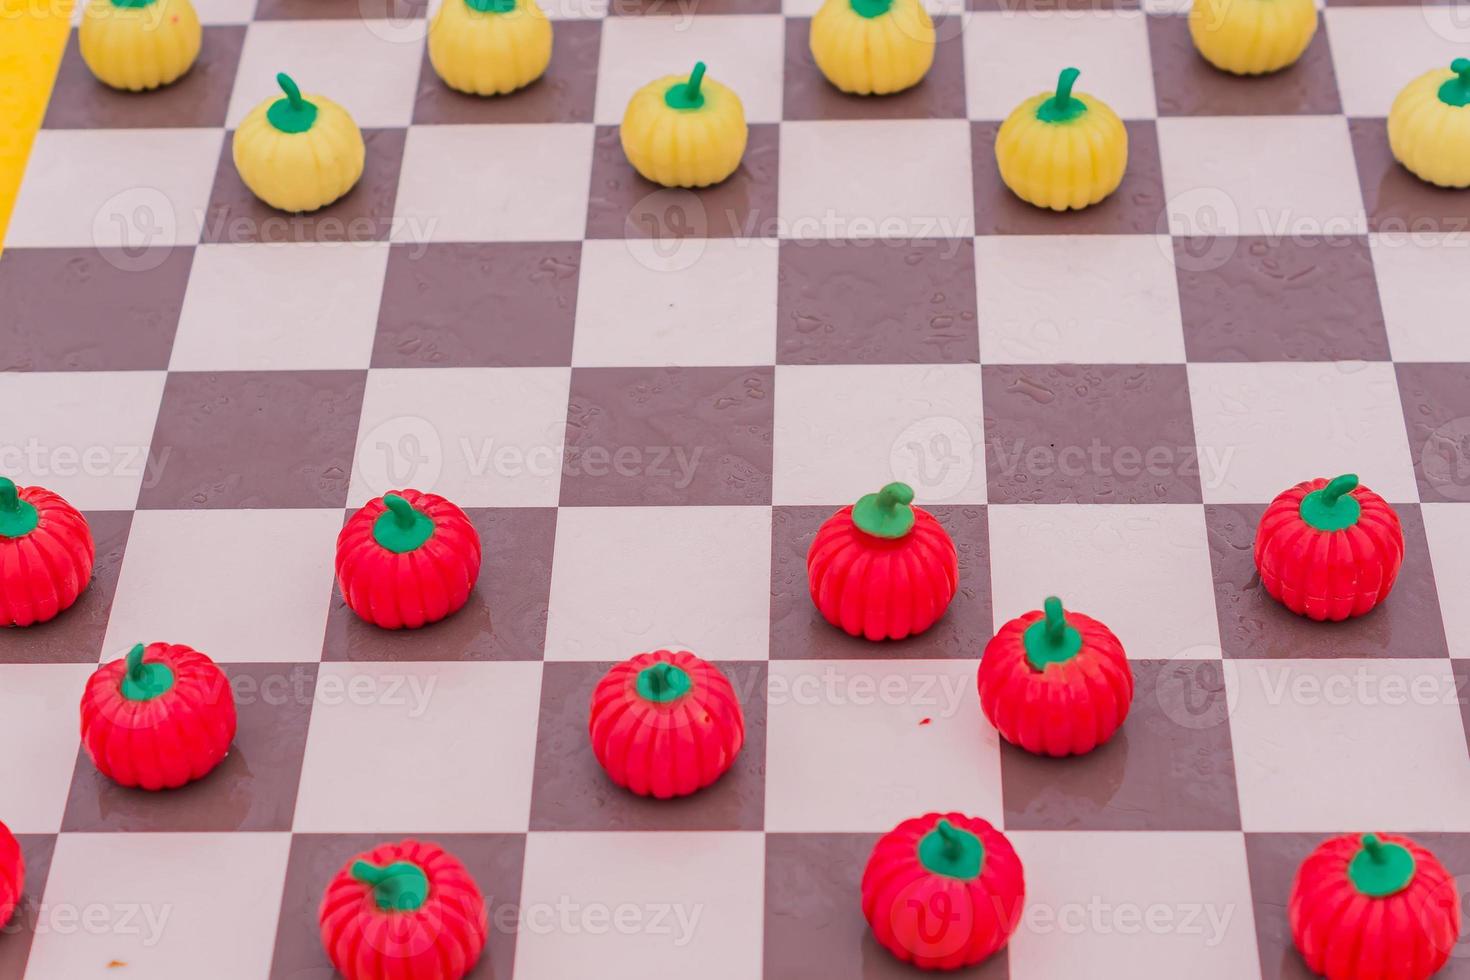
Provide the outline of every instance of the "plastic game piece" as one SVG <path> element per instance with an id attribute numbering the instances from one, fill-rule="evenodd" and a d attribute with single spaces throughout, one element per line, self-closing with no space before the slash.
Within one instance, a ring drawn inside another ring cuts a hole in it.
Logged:
<path id="1" fill-rule="evenodd" d="M 89 678 L 81 704 L 81 740 L 99 772 L 121 785 L 154 791 L 177 788 L 207 775 L 225 758 L 237 729 L 237 714 L 229 679 L 209 657 L 187 646 L 153 642 L 135 645 L 126 656 L 103 665 Z"/>
<path id="2" fill-rule="evenodd" d="M 95 559 L 95 546 L 86 518 L 59 495 L 39 487 L 18 487 L 11 479 L 0 476 L 0 626 L 26 626 L 51 620 L 73 604 L 90 583 Z"/>
<path id="3" fill-rule="evenodd" d="M 828 622 L 854 636 L 863 636 L 869 640 L 900 639 L 927 631 L 945 612 L 956 591 L 958 582 L 958 553 L 947 532 L 931 514 L 913 505 L 913 490 L 904 483 L 892 483 L 837 512 L 818 529 L 807 556 L 810 592 L 817 609 Z"/>
<path id="4" fill-rule="evenodd" d="M 8 925 L 24 891 L 25 881 L 25 860 L 18 842 L 10 830 L 4 823 L 0 823 L 0 929 Z"/>
<path id="5" fill-rule="evenodd" d="M 1021 862 L 1009 840 L 985 820 L 956 813 L 931 813 L 904 821 L 876 842 L 861 879 L 862 911 L 878 943 L 900 960 L 923 969 L 952 970 L 978 964 L 1002 948 L 1015 930 L 1023 913 L 1025 887 Z"/>
<path id="6" fill-rule="evenodd" d="M 826 0 L 811 21 L 809 47 L 819 70 L 838 90 L 857 95 L 890 94 L 918 85 L 930 68 L 935 54 L 935 28 L 920 0 Z"/>
<path id="7" fill-rule="evenodd" d="M 1061 72 L 1055 93 L 1041 93 L 1022 102 L 1003 123 L 997 135 L 995 150 L 1002 181 L 1021 199 L 1039 207 L 1060 211 L 1083 208 L 1100 202 L 1120 186 L 1128 161 L 1128 134 L 1114 110 L 1093 95 L 1071 91 L 1079 73 L 1074 67 Z"/>
<path id="8" fill-rule="evenodd" d="M 1346 834 L 1324 841 L 1300 864 L 1289 896 L 1288 915 L 1295 945 L 1311 971 L 1332 980 L 1426 980 L 1446 963 L 1460 935 L 1460 895 L 1456 881 L 1432 853 L 1407 837 L 1394 834 Z"/>
<path id="9" fill-rule="evenodd" d="M 243 182 L 262 202 L 286 212 L 310 212 L 328 205 L 349 192 L 364 172 L 365 144 L 359 128 L 344 108 L 322 95 L 303 95 L 291 77 L 281 72 L 276 77 L 285 97 L 263 100 L 242 120 L 233 137 L 233 161 Z"/>
<path id="10" fill-rule="evenodd" d="M 319 928 L 324 948 L 338 973 L 350 980 L 460 980 L 474 967 L 488 941 L 488 915 L 481 891 L 462 863 L 437 845 L 410 839 L 378 846 L 349 860 L 328 884 L 319 909 Z"/>
<path id="11" fill-rule="evenodd" d="M 729 681 L 718 668 L 687 651 L 660 650 L 637 655 L 612 667 L 597 684 L 590 699 L 589 732 L 595 756 L 614 783 L 638 795 L 664 799 L 689 795 L 715 782 L 731 767 L 744 742 L 743 710 Z"/>
<path id="12" fill-rule="evenodd" d="M 1122 724 L 1130 709 L 1134 686 L 1133 675 L 1121 643 L 1105 625 L 1081 613 L 1065 612 L 1059 599 L 1050 596 L 1041 610 L 1034 610 L 1007 622 L 986 645 L 976 678 L 983 712 L 1005 740 L 1030 752 L 1055 757 L 1084 754 L 1109 740 Z"/>
<path id="13" fill-rule="evenodd" d="M 1390 146 L 1396 159 L 1422 180 L 1446 188 L 1470 188 L 1470 57 L 1454 59 L 1449 69 L 1431 70 L 1408 84 L 1396 97 L 1391 107 L 1387 123 Z"/>
<path id="14" fill-rule="evenodd" d="M 667 187 L 704 187 L 724 181 L 739 167 L 747 142 L 748 130 L 741 100 L 731 89 L 705 75 L 705 64 L 699 61 L 689 76 L 665 76 L 637 90 L 628 103 L 620 128 L 621 145 L 631 165 L 643 178 Z"/>
<path id="15" fill-rule="evenodd" d="M 202 30 L 198 15 L 189 0 L 90 0 L 85 7 L 78 33 L 79 50 L 85 64 L 100 81 L 113 88 L 132 91 L 150 90 L 172 83 L 190 70 L 201 50 Z"/>
<path id="16" fill-rule="evenodd" d="M 340 588 L 347 605 L 363 619 L 385 629 L 418 628 L 445 618 L 465 605 L 480 573 L 482 547 L 478 533 L 460 508 L 441 496 L 405 488 L 376 498 L 357 511 L 339 533 L 335 566 Z"/>
<path id="17" fill-rule="evenodd" d="M 1207 62 L 1224 71 L 1239 75 L 1257 75 L 1278 71 L 1296 62 L 1309 45 L 1318 28 L 1318 14 L 1314 0 L 1194 0 L 1188 19 L 1189 30 L 1196 48 Z"/>
<path id="18" fill-rule="evenodd" d="M 1293 612 L 1318 621 L 1338 621 L 1367 613 L 1388 596 L 1401 568 L 1405 547 L 1404 536 L 1397 514 L 1378 494 L 1359 484 L 1357 475 L 1347 474 L 1329 481 L 1321 478 L 1301 483 L 1277 496 L 1262 515 L 1255 538 L 1254 557 L 1264 590 Z"/>
<path id="19" fill-rule="evenodd" d="M 532 83 L 547 70 L 553 46 L 553 26 L 534 0 L 446 0 L 429 24 L 427 46 L 432 67 L 448 87 L 469 94 L 484 96 L 507 94 Z"/>

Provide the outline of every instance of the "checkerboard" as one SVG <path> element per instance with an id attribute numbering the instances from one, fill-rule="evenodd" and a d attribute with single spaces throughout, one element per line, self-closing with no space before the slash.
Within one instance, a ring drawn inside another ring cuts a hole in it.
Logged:
<path id="1" fill-rule="evenodd" d="M 1392 164 L 1382 120 L 1399 85 L 1470 46 L 1465 6 L 1329 4 L 1305 58 L 1278 78 L 1246 82 L 1211 71 L 1194 54 L 1178 7 L 988 0 L 940 9 L 938 56 L 921 87 L 880 101 L 841 97 L 818 77 L 806 48 L 812 0 L 556 0 L 555 53 L 546 78 L 515 97 L 481 101 L 445 91 L 424 59 L 425 9 L 413 0 L 195 0 L 206 25 L 201 62 L 175 87 L 141 97 L 102 90 L 69 42 L 0 261 L 0 472 L 62 492 L 87 513 L 98 543 L 97 578 L 78 606 L 50 625 L 0 634 L 0 735 L 10 747 L 0 806 L 30 861 L 26 905 L 0 940 L 0 979 L 314 980 L 330 973 L 314 931 L 321 888 L 349 854 L 410 834 L 440 841 L 467 862 L 488 896 L 493 926 L 478 978 L 873 979 L 908 974 L 865 934 L 857 880 L 875 837 L 909 815 L 957 808 L 1003 827 L 1027 864 L 1028 911 L 1008 950 L 969 975 L 997 978 L 1303 978 L 1283 914 L 1294 866 L 1325 834 L 1374 828 L 1416 833 L 1457 875 L 1470 875 L 1470 766 L 1463 685 L 1470 675 L 1470 195 L 1425 187 Z M 1137 700 L 1120 736 L 1087 758 L 1042 761 L 1000 744 L 978 710 L 974 663 L 995 627 L 1054 593 L 1113 627 L 1134 661 Z M 213 655 L 234 681 L 241 721 L 235 751 L 208 781 L 150 796 L 108 786 L 78 752 L 76 705 L 89 672 L 136 641 L 187 642 Z M 745 704 L 748 742 L 732 772 L 693 799 L 655 804 L 617 791 L 595 765 L 584 729 L 590 688 L 611 662 L 656 647 L 691 649 L 725 668 Z M 958 542 L 962 591 L 939 627 L 907 642 L 870 646 L 820 623 L 805 592 L 805 550 L 831 511 L 895 478 L 909 481 Z M 1398 507 L 1408 538 L 1401 584 L 1384 607 L 1358 622 L 1318 626 L 1293 617 L 1263 595 L 1250 558 L 1255 521 L 1273 495 L 1298 480 L 1353 470 Z M 334 535 L 353 507 L 403 484 L 442 493 L 468 509 L 488 558 L 470 607 L 419 633 L 381 633 L 353 618 L 332 585 Z M 1124 186 L 1100 207 L 1058 216 L 1021 205 L 998 182 L 991 141 L 1006 111 L 1069 65 L 1127 121 L 1132 155 Z M 230 163 L 231 130 L 281 70 L 344 104 L 366 130 L 367 172 L 350 197 L 306 218 L 274 214 L 250 198 Z M 634 86 L 701 60 L 742 95 L 752 128 L 742 169 L 705 192 L 661 191 L 637 178 L 620 154 L 616 124 Z M 1470 978 L 1468 949 L 1444 973 Z"/>

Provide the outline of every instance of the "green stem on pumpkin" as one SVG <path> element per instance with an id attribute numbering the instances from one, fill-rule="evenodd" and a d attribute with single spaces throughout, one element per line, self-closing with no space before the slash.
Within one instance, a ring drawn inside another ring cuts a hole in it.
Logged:
<path id="1" fill-rule="evenodd" d="M 664 661 L 658 661 L 639 672 L 635 684 L 638 694 L 645 699 L 657 703 L 664 703 L 674 701 L 683 696 L 692 688 L 692 680 L 687 672 L 677 665 Z"/>
<path id="2" fill-rule="evenodd" d="M 13 480 L 5 477 L 0 477 L 0 511 L 11 513 L 19 512 L 21 503 L 16 485 Z"/>
<path id="3" fill-rule="evenodd" d="M 1056 108 L 1066 110 L 1070 104 L 1073 86 L 1080 75 L 1080 70 L 1073 67 L 1065 68 L 1060 74 L 1053 99 Z"/>
<path id="4" fill-rule="evenodd" d="M 145 645 L 137 642 L 125 656 L 125 671 L 120 687 L 121 694 L 130 701 L 146 701 L 158 697 L 172 689 L 175 681 L 173 670 L 164 662 L 144 662 Z"/>
<path id="5" fill-rule="evenodd" d="M 1416 871 L 1416 862 L 1411 852 L 1401 845 L 1383 841 L 1376 833 L 1365 833 L 1359 838 L 1360 850 L 1349 860 L 1347 869 L 1349 881 L 1362 894 L 1373 897 L 1383 897 L 1400 892 L 1413 881 Z"/>
<path id="6" fill-rule="evenodd" d="M 1046 635 L 1049 641 L 1059 645 L 1064 641 L 1067 624 L 1062 603 L 1058 596 L 1046 597 L 1043 605 Z"/>
<path id="7" fill-rule="evenodd" d="M 935 824 L 935 830 L 940 836 L 943 842 L 943 854 L 952 860 L 958 858 L 962 849 L 962 840 L 958 831 L 947 819 L 942 818 Z"/>
<path id="8" fill-rule="evenodd" d="M 434 533 L 435 524 L 431 518 L 398 494 L 386 493 L 382 498 L 385 508 L 373 525 L 373 535 L 377 543 L 389 551 L 400 554 L 413 551 L 422 546 Z"/>
<path id="9" fill-rule="evenodd" d="M 1334 506 L 1343 495 L 1349 493 L 1359 485 L 1359 479 L 1356 474 L 1343 474 L 1331 480 L 1322 491 L 1322 498 L 1325 505 Z"/>
<path id="10" fill-rule="evenodd" d="M 303 133 L 310 130 L 316 119 L 318 107 L 304 98 L 298 86 L 290 76 L 282 72 L 276 74 L 276 81 L 286 97 L 275 100 L 268 108 L 266 115 L 268 122 L 279 131 L 291 134 Z"/>
<path id="11" fill-rule="evenodd" d="M 1341 530 L 1357 523 L 1361 513 L 1361 505 L 1351 492 L 1359 487 L 1359 480 L 1356 474 L 1343 474 L 1329 481 L 1325 487 L 1307 494 L 1303 499 L 1299 508 L 1300 517 L 1311 527 L 1326 532 Z"/>
<path id="12" fill-rule="evenodd" d="M 305 103 L 298 86 L 290 76 L 282 72 L 276 74 L 276 80 L 279 86 L 285 94 L 293 110 L 300 111 Z"/>
<path id="13" fill-rule="evenodd" d="M 683 110 L 698 109 L 704 105 L 705 99 L 701 86 L 706 72 L 706 64 L 700 60 L 694 67 L 687 80 L 673 85 L 665 92 L 665 104 L 670 108 Z"/>
<path id="14" fill-rule="evenodd" d="M 901 482 L 894 482 L 886 485 L 877 492 L 863 497 L 853 507 L 852 519 L 857 528 L 873 536 L 885 538 L 899 538 L 905 536 L 912 528 L 915 520 L 912 505 L 914 493 L 911 487 Z"/>
<path id="15" fill-rule="evenodd" d="M 396 524 L 405 529 L 411 528 L 417 520 L 417 512 L 406 499 L 396 494 L 389 493 L 384 495 L 383 500 L 387 510 L 391 512 Z"/>
<path id="16" fill-rule="evenodd" d="M 350 870 L 351 877 L 372 887 L 375 902 L 381 911 L 414 911 L 421 907 L 427 899 L 429 887 L 427 876 L 419 866 L 409 861 L 397 861 L 382 867 L 363 860 L 357 860 Z"/>
<path id="17" fill-rule="evenodd" d="M 139 643 L 134 645 L 125 658 L 128 676 L 136 682 L 142 683 L 145 673 L 145 666 L 143 660 L 145 652 L 145 644 Z"/>
<path id="18" fill-rule="evenodd" d="M 687 87 L 690 99 L 702 99 L 702 95 L 700 89 L 706 70 L 706 65 L 701 61 L 696 63 L 687 83 Z"/>
<path id="19" fill-rule="evenodd" d="M 19 495 L 19 490 L 13 480 L 0 476 L 0 538 L 17 538 L 25 536 L 35 529 L 39 522 L 39 514 L 34 505 L 22 499 Z"/>
<path id="20" fill-rule="evenodd" d="M 1036 111 L 1037 118 L 1045 122 L 1054 123 L 1068 122 L 1084 114 L 1088 110 L 1085 102 L 1073 95 L 1073 87 L 1081 72 L 1073 67 L 1069 67 L 1060 72 L 1054 94 L 1042 102 Z"/>
<path id="21" fill-rule="evenodd" d="M 1050 596 L 1045 599 L 1043 605 L 1043 617 L 1031 623 L 1021 635 L 1026 660 L 1034 670 L 1043 671 L 1053 663 L 1066 663 L 1080 651 L 1082 644 L 1081 634 L 1067 620 L 1062 602 L 1057 596 Z"/>
<path id="22" fill-rule="evenodd" d="M 1375 833 L 1367 833 L 1361 839 L 1361 843 L 1375 864 L 1383 864 L 1387 859 L 1384 844 Z"/>
<path id="23" fill-rule="evenodd" d="M 656 696 L 660 696 L 672 688 L 673 684 L 670 675 L 670 665 L 665 662 L 659 662 L 648 669 L 648 684 L 651 690 Z"/>
<path id="24" fill-rule="evenodd" d="M 1438 89 L 1438 97 L 1444 103 L 1453 107 L 1464 107 L 1470 104 L 1470 58 L 1455 58 L 1450 67 L 1452 71 L 1456 73 L 1456 77 L 1446 80 Z"/>

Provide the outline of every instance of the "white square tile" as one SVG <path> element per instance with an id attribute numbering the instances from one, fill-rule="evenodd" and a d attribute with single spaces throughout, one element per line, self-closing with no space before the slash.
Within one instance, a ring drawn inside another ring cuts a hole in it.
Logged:
<path id="1" fill-rule="evenodd" d="M 1441 611 L 1451 656 L 1458 658 L 1470 658 L 1470 604 L 1463 600 L 1470 592 L 1470 551 L 1465 546 L 1470 540 L 1470 507 L 1458 503 L 1426 503 L 1421 506 L 1435 579 L 1439 591 Z"/>
<path id="2" fill-rule="evenodd" d="M 1117 635 L 1131 659 L 1209 659 L 1221 657 L 1210 559 L 1203 506 L 1163 505 L 994 505 L 988 509 L 995 627 L 1029 610 L 1039 609 L 1047 595 L 1059 595 L 1065 606 L 1102 621 Z M 1056 556 L 1055 561 L 1036 561 L 1039 555 Z"/>
<path id="3" fill-rule="evenodd" d="M 0 690 L 4 690 L 5 710 L 0 712 L 0 743 L 24 750 L 11 751 L 5 780 L 0 781 L 0 819 L 17 834 L 47 834 L 59 831 L 70 788 L 79 745 L 77 706 L 94 667 L 86 664 L 0 664 Z"/>
<path id="4" fill-rule="evenodd" d="M 270 970 L 290 842 L 290 834 L 71 833 L 58 838 L 41 906 L 54 916 L 37 929 L 26 970 L 29 978 L 94 978 L 119 972 L 106 967 L 113 961 L 125 963 L 127 973 L 152 980 L 261 980 Z"/>
<path id="5" fill-rule="evenodd" d="M 1162 117 L 1157 124 L 1170 228 L 1177 233 L 1197 232 L 1207 215 L 1211 229 L 1223 234 L 1333 236 L 1364 233 L 1366 221 L 1346 119 L 1341 116 L 1296 116 L 1272 117 Z"/>
<path id="6" fill-rule="evenodd" d="M 253 18 L 258 0 L 194 0 L 194 6 L 202 24 L 206 25 L 221 24 L 248 24 Z M 79 11 L 85 5 L 79 1 L 76 6 Z"/>
<path id="7" fill-rule="evenodd" d="M 618 240 L 590 240 L 583 243 L 572 363 L 579 366 L 681 365 L 685 366 L 770 364 L 775 362 L 778 250 L 776 241 L 756 239 L 701 240 L 668 255 Z"/>
<path id="8" fill-rule="evenodd" d="M 1172 242 L 1168 236 L 1085 236 L 988 236 L 975 239 L 981 351 L 983 363 L 1131 363 L 1184 362 L 1185 350 Z M 1059 280 L 1059 270 L 1064 270 L 1065 284 Z"/>
<path id="9" fill-rule="evenodd" d="M 189 371 L 315 369 L 365 369 L 370 363 L 388 251 L 386 242 L 340 244 L 299 243 L 202 245 L 196 249 L 172 354 L 171 369 Z"/>
<path id="10" fill-rule="evenodd" d="M 0 384 L 0 419 L 6 420 L 0 439 L 0 470 L 21 485 L 40 485 L 62 495 L 78 509 L 127 510 L 135 506 L 143 481 L 158 479 L 167 457 L 149 451 L 166 377 L 163 372 L 9 373 Z"/>
<path id="11" fill-rule="evenodd" d="M 388 20 L 311 20 L 255 21 L 248 29 L 227 114 L 227 126 L 232 129 L 261 101 L 282 97 L 275 76 L 281 71 L 291 76 L 305 95 L 320 94 L 341 105 L 362 128 L 406 127 L 410 124 L 422 57 L 426 22 L 418 19 Z"/>
<path id="12" fill-rule="evenodd" d="M 1332 7 L 1324 13 L 1324 27 L 1328 34 L 1335 74 L 1345 114 L 1355 117 L 1385 117 L 1400 88 L 1432 68 L 1446 67 L 1470 45 L 1470 23 L 1456 4 L 1415 6 Z"/>
<path id="13" fill-rule="evenodd" d="M 1243 836 L 1238 833 L 1017 832 L 1010 836 L 1026 868 L 1026 912 L 1008 947 L 1011 980 L 1050 980 L 1061 977 L 1188 977 L 1192 980 L 1239 980 L 1260 975 L 1253 908 Z"/>
<path id="14" fill-rule="evenodd" d="M 318 679 L 293 828 L 298 832 L 397 832 L 409 827 L 420 833 L 524 832 L 528 827 L 542 667 L 538 662 L 386 663 L 324 664 Z M 382 778 L 391 778 L 391 792 L 384 792 Z"/>
<path id="15" fill-rule="evenodd" d="M 125 246 L 129 249 L 196 243 L 221 154 L 222 129 L 174 129 L 86 130 L 42 129 L 36 137 L 4 242 L 8 247 L 100 247 Z"/>
<path id="16" fill-rule="evenodd" d="M 1352 472 L 1391 502 L 1414 502 L 1418 497 L 1394 368 L 1391 363 L 1317 363 L 1189 364 L 1188 372 L 1203 495 L 1206 503 L 1264 503 L 1301 480 Z"/>
<path id="17" fill-rule="evenodd" d="M 1452 311 L 1470 309 L 1470 234 L 1440 235 L 1406 234 L 1370 236 L 1370 243 L 1379 294 L 1393 357 L 1399 362 L 1470 362 L 1470 332 Z"/>
<path id="18" fill-rule="evenodd" d="M 985 503 L 987 486 L 980 365 L 885 365 L 811 366 L 777 365 L 772 497 L 777 505 L 844 505 L 894 479 L 913 485 L 920 504 Z"/>
<path id="19" fill-rule="evenodd" d="M 319 659 L 333 586 L 335 541 L 342 524 L 342 512 L 331 510 L 147 510 L 135 512 L 101 659 L 112 660 L 136 643 L 171 642 L 193 646 L 219 662 L 313 662 Z"/>
<path id="20" fill-rule="evenodd" d="M 462 507 L 519 506 L 555 506 L 559 499 L 571 368 L 376 369 L 368 375 L 348 502 L 355 507 L 389 490 L 407 487 L 441 494 Z"/>
<path id="21" fill-rule="evenodd" d="M 578 241 L 585 233 L 594 133 L 593 126 L 582 124 L 499 124 L 495 125 L 437 125 L 410 128 L 406 141 L 392 235 L 394 241 Z"/>
<path id="22" fill-rule="evenodd" d="M 885 832 L 917 812 L 954 810 L 982 816 L 999 826 L 1003 821 L 998 734 L 983 718 L 975 692 L 975 661 L 823 661 L 773 661 L 770 666 L 766 795 L 766 830 L 774 832 Z"/>
<path id="23" fill-rule="evenodd" d="M 861 121 L 785 122 L 781 126 L 780 179 L 781 236 L 788 238 L 964 238 L 974 234 L 974 219 L 969 126 L 965 120 L 885 120 Z"/>
<path id="24" fill-rule="evenodd" d="M 971 13 L 964 34 L 965 70 L 968 111 L 971 119 L 1004 120 L 1019 103 L 1042 92 L 1054 90 L 1061 67 L 1074 66 L 1082 72 L 1075 91 L 1091 94 L 1106 103 L 1123 119 L 1153 119 L 1157 114 L 1146 21 L 1140 11 L 1091 10 L 1031 11 L 1022 17 L 1011 11 Z"/>
<path id="25" fill-rule="evenodd" d="M 707 65 L 708 77 L 729 86 L 740 98 L 748 123 L 779 122 L 782 115 L 785 32 L 783 17 L 776 15 L 722 15 L 717 17 L 651 16 L 610 17 L 603 25 L 594 117 L 599 125 L 618 125 L 635 90 L 662 76 L 687 74 L 699 60 Z"/>
<path id="26" fill-rule="evenodd" d="M 516 941 L 515 977 L 599 978 L 622 980 L 649 977 L 697 977 L 703 980 L 758 980 L 762 966 L 764 839 L 761 833 L 581 833 L 533 833 L 527 840 L 521 902 L 526 914 L 535 916 L 536 928 L 521 928 Z"/>
<path id="27" fill-rule="evenodd" d="M 1326 832 L 1359 827 L 1402 827 L 1428 831 L 1470 831 L 1470 764 L 1451 661 L 1431 659 L 1225 661 L 1225 675 L 1243 830 L 1263 832 Z"/>
<path id="28" fill-rule="evenodd" d="M 617 660 L 656 648 L 687 649 L 708 660 L 765 660 L 768 653 L 771 512 L 767 507 L 683 506 L 675 507 L 563 507 L 558 514 L 546 649 L 546 660 Z"/>

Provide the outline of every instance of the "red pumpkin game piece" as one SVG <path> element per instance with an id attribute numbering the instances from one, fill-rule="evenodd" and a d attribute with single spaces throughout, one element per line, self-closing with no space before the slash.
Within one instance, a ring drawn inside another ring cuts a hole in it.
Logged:
<path id="1" fill-rule="evenodd" d="M 958 564 L 956 548 L 946 531 L 930 513 L 912 505 L 913 489 L 902 483 L 892 483 L 837 512 L 818 529 L 807 556 L 811 597 L 823 617 L 849 634 L 873 640 L 900 639 L 926 631 L 942 616 L 957 590 Z"/>
<path id="2" fill-rule="evenodd" d="M 95 545 L 86 519 L 59 495 L 39 487 L 19 487 L 11 480 L 0 476 L 0 626 L 26 626 L 51 620 L 73 604 L 90 583 L 95 559 Z"/>
<path id="3" fill-rule="evenodd" d="M 899 959 L 923 969 L 958 969 L 981 962 L 1003 947 L 1019 923 L 1023 911 L 1024 885 L 1021 861 L 1007 838 L 984 820 L 956 813 L 932 814 L 906 820 L 877 841 L 861 880 L 862 910 L 876 940 Z"/>
<path id="4" fill-rule="evenodd" d="M 336 970 L 349 980 L 458 980 L 476 966 L 488 936 L 488 918 L 483 896 L 467 869 L 454 857 L 435 844 L 406 840 L 379 846 L 348 861 L 326 888 L 319 911 L 319 925 L 323 944 Z"/>
<path id="5" fill-rule="evenodd" d="M 237 731 L 237 714 L 229 679 L 209 657 L 187 646 L 157 643 L 135 645 L 126 657 L 104 664 L 89 679 L 81 705 L 81 741 L 100 772 L 123 786 L 152 790 L 173 789 L 205 776 L 223 760 Z"/>
<path id="6" fill-rule="evenodd" d="M 10 921 L 24 891 L 25 879 L 25 864 L 24 857 L 18 842 L 9 829 L 4 823 L 0 823 L 0 928 L 6 926 Z"/>
<path id="7" fill-rule="evenodd" d="M 641 653 L 609 669 L 592 693 L 589 730 L 595 756 L 614 783 L 639 795 L 665 799 L 691 794 L 719 779 L 732 765 L 744 742 L 743 712 L 730 682 L 715 666 L 686 651 Z"/>
<path id="8" fill-rule="evenodd" d="M 445 618 L 464 606 L 478 577 L 481 563 L 480 537 L 461 508 L 438 495 L 406 489 L 370 501 L 354 514 L 338 535 L 336 569 L 341 591 L 348 606 L 360 617 L 385 629 L 416 628 Z"/>
<path id="9" fill-rule="evenodd" d="M 1059 598 L 1046 598 L 1043 611 L 1033 610 L 1006 623 L 988 643 L 981 658 L 977 679 L 982 711 L 1005 740 L 1033 753 L 1058 757 L 1086 753 L 1107 741 L 1122 724 L 1130 708 L 1134 685 L 1132 671 L 1120 642 L 1105 625 L 1083 614 L 1064 611 Z"/>
<path id="10" fill-rule="evenodd" d="M 1347 474 L 1329 481 L 1321 478 L 1300 483 L 1277 496 L 1263 513 L 1254 544 L 1255 562 L 1265 591 L 1296 613 L 1318 621 L 1338 621 L 1365 614 L 1387 597 L 1400 571 L 1405 551 L 1404 535 L 1397 514 L 1381 496 L 1360 485 L 1355 475 Z"/>
<path id="11" fill-rule="evenodd" d="M 1444 965 L 1458 941 L 1460 929 L 1460 901 L 1458 884 L 1433 854 L 1405 836 L 1371 833 L 1342 835 L 1325 841 L 1304 860 L 1297 872 L 1289 898 L 1288 915 L 1295 944 L 1310 970 L 1331 980 L 1426 980 Z"/>

